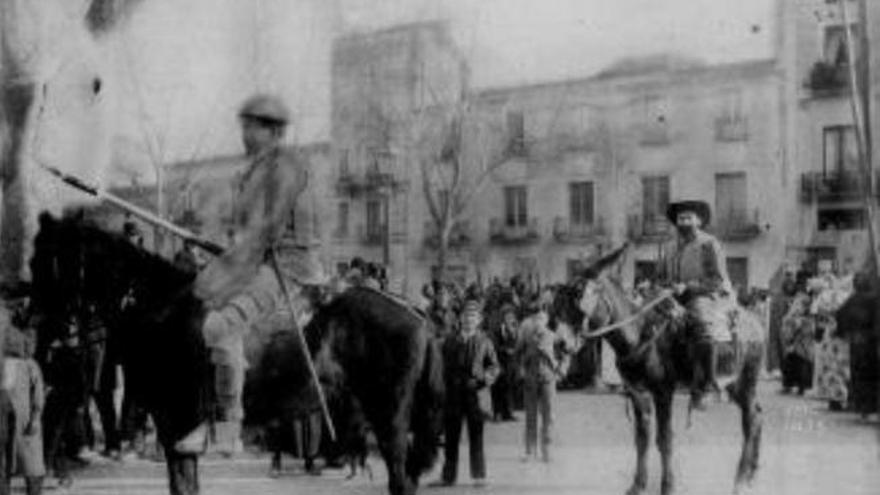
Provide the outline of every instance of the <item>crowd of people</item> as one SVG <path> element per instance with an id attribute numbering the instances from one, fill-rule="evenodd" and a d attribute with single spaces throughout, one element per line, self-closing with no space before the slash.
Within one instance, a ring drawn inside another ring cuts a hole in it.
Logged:
<path id="1" fill-rule="evenodd" d="M 10 473 L 19 473 L 25 477 L 28 495 L 41 493 L 44 478 L 49 474 L 62 486 L 70 485 L 70 468 L 92 463 L 100 456 L 115 460 L 133 456 L 147 456 L 144 439 L 150 433 L 148 416 L 129 394 L 124 394 L 120 405 L 117 401 L 121 386 L 118 353 L 94 307 L 84 307 L 52 339 L 37 339 L 37 329 L 40 324 L 28 311 L 29 298 L 22 294 L 4 294 L 0 323 L 5 328 L 3 386 L 9 401 L 0 404 L 2 419 L 14 427 L 8 430 L 0 424 L 3 431 L 12 431 L 14 451 Z M 94 414 L 100 422 L 100 428 L 94 428 Z M 0 455 L 0 463 L 8 460 Z"/>
<path id="2" fill-rule="evenodd" d="M 845 269 L 841 273 L 835 272 L 832 260 L 820 260 L 813 271 L 807 265 L 785 269 L 778 294 L 774 302 L 771 334 L 777 334 L 783 392 L 803 395 L 808 393 L 827 402 L 832 410 L 853 410 L 867 417 L 878 412 L 877 385 L 880 375 L 878 371 L 877 340 L 872 323 L 862 309 L 864 298 L 876 297 L 876 288 L 870 276 Z"/>

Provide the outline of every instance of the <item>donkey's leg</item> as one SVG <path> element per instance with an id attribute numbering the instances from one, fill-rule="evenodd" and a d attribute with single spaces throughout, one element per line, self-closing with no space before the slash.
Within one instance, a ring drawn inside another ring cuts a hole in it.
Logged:
<path id="1" fill-rule="evenodd" d="M 195 454 L 184 454 L 176 452 L 173 447 L 173 442 L 170 442 L 164 446 L 169 483 L 169 490 L 171 495 L 198 495 L 200 490 L 199 486 L 198 471 L 198 456 Z"/>
<path id="2" fill-rule="evenodd" d="M 651 412 L 651 398 L 650 394 L 644 391 L 639 391 L 633 390 L 630 394 L 634 415 L 634 425 L 636 452 L 637 454 L 636 469 L 632 486 L 626 491 L 627 495 L 636 495 L 640 494 L 645 490 L 647 483 L 647 452 L 651 430 L 650 416 Z"/>
<path id="3" fill-rule="evenodd" d="M 382 424 L 378 425 L 374 422 L 374 429 L 379 443 L 379 447 L 386 464 L 389 479 L 388 483 L 390 495 L 411 495 L 415 493 L 415 486 L 407 475 L 406 470 L 406 465 L 408 445 L 408 434 L 410 423 L 411 401 L 398 393 L 397 397 L 404 397 L 393 408 L 389 415 L 381 419 Z"/>
<path id="4" fill-rule="evenodd" d="M 743 437 L 742 449 L 735 480 L 734 493 L 739 493 L 745 485 L 752 481 L 758 466 L 762 427 L 762 410 L 757 398 L 756 390 L 757 386 L 757 372 L 750 370 L 744 370 L 743 374 L 737 382 L 736 401 L 741 413 L 741 422 Z"/>
<path id="5" fill-rule="evenodd" d="M 656 440 L 657 446 L 661 459 L 662 478 L 661 483 L 661 495 L 671 495 L 675 490 L 675 483 L 673 445 L 672 410 L 674 392 L 674 386 L 653 395 L 656 412 L 656 421 L 657 425 Z"/>

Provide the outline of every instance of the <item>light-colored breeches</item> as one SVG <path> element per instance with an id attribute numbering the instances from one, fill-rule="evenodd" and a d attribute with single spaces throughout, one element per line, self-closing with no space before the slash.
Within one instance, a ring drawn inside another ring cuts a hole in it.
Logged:
<path id="1" fill-rule="evenodd" d="M 242 419 L 243 413 L 241 399 L 247 365 L 244 349 L 244 339 L 254 325 L 263 322 L 282 311 L 286 307 L 275 273 L 270 267 L 263 265 L 249 285 L 224 306 L 208 313 L 205 320 L 203 332 L 206 344 L 211 351 L 211 360 L 216 369 L 215 380 L 215 390 L 220 411 L 225 420 L 234 421 Z M 288 289 L 294 294 L 299 293 L 299 285 L 288 282 Z"/>

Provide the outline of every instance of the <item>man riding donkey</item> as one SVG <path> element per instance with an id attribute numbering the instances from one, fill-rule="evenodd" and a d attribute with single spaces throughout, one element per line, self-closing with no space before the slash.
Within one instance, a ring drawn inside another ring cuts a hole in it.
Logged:
<path id="1" fill-rule="evenodd" d="M 230 454 L 240 447 L 240 425 L 243 417 L 242 396 L 245 369 L 244 338 L 252 326 L 282 309 L 282 283 L 273 267 L 276 246 L 293 219 L 294 252 L 290 259 L 292 268 L 286 274 L 294 283 L 285 282 L 295 299 L 295 312 L 302 314 L 305 308 L 303 288 L 325 284 L 322 267 L 316 255 L 317 244 L 312 235 L 312 218 L 310 213 L 309 172 L 304 157 L 283 153 L 281 144 L 289 119 L 289 111 L 280 99 L 269 95 L 256 95 L 246 101 L 239 111 L 245 153 L 250 163 L 235 185 L 232 214 L 235 243 L 222 254 L 210 261 L 196 278 L 194 290 L 209 310 L 202 330 L 215 368 L 215 389 L 218 408 L 215 429 L 217 451 Z M 205 445 L 207 426 L 204 422 L 175 445 L 180 452 L 201 452 Z"/>
<path id="2" fill-rule="evenodd" d="M 721 393 L 715 375 L 717 356 L 716 342 L 730 341 L 729 311 L 734 308 L 735 302 L 732 286 L 726 269 L 724 252 L 717 238 L 703 230 L 711 221 L 711 211 L 709 205 L 703 201 L 690 200 L 670 203 L 667 209 L 667 217 L 675 226 L 677 238 L 664 248 L 658 274 L 659 284 L 672 288 L 677 301 L 684 306 L 687 336 L 693 365 L 690 408 L 705 410 L 704 395 L 710 392 Z"/>

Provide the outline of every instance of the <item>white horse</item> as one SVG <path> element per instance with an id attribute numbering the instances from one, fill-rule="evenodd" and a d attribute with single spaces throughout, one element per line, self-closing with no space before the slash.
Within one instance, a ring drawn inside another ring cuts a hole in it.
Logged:
<path id="1" fill-rule="evenodd" d="M 110 161 L 115 102 L 112 42 L 124 18 L 140 0 L 1 0 L 0 5 L 0 162 L 0 280 L 6 283 L 28 278 L 27 266 L 38 213 L 45 210 L 57 213 L 66 205 L 83 197 L 56 184 L 39 169 L 40 165 L 53 166 L 91 180 L 100 180 Z"/>

